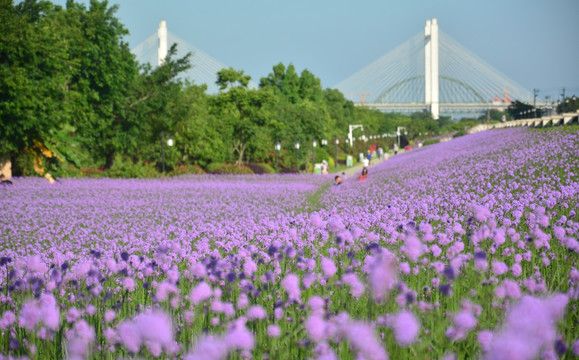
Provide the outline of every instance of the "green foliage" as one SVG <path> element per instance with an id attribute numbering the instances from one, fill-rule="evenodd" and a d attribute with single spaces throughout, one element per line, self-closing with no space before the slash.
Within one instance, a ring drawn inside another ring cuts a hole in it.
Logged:
<path id="1" fill-rule="evenodd" d="M 239 166 L 234 164 L 220 163 L 211 163 L 206 167 L 207 172 L 213 174 L 253 174 L 253 171 L 249 167 L 243 166 Z"/>
<path id="2" fill-rule="evenodd" d="M 248 166 L 254 174 L 275 174 L 275 169 L 270 164 L 264 163 L 250 163 L 246 165 Z"/>
<path id="3" fill-rule="evenodd" d="M 168 173 L 168 175 L 173 176 L 189 174 L 194 174 L 198 175 L 200 174 L 204 174 L 205 172 L 200 166 L 196 165 L 180 165 L 176 167 L 175 166 L 172 171 Z"/>
<path id="4" fill-rule="evenodd" d="M 486 123 L 487 121 L 492 122 L 501 122 L 502 120 L 503 115 L 505 115 L 508 121 L 511 117 L 511 115 L 506 112 L 494 109 L 489 109 L 486 113 L 480 116 L 479 115 L 478 121 L 482 123 Z"/>
<path id="5" fill-rule="evenodd" d="M 568 97 L 564 99 L 564 101 L 558 104 L 556 108 L 558 114 L 559 113 L 560 114 L 564 112 L 567 113 L 571 112 L 575 112 L 579 110 L 579 98 L 577 98 L 574 94 L 572 97 Z"/>
<path id="6" fill-rule="evenodd" d="M 432 140 L 428 140 L 424 141 L 423 146 L 425 146 L 435 144 L 440 142 L 440 140 L 438 139 L 430 139 Z"/>
<path id="7" fill-rule="evenodd" d="M 311 140 L 340 138 L 342 151 L 349 124 L 363 124 L 366 135 L 392 134 L 398 126 L 405 126 L 408 133 L 401 140 L 404 145 L 414 138 L 438 134 L 441 126 L 451 124 L 450 119 L 433 120 L 428 112 L 411 115 L 389 114 L 356 106 L 336 89 L 323 89 L 319 78 L 305 68 L 299 75 L 293 65 L 276 64 L 268 76 L 261 78 L 258 89 L 248 89 L 251 78 L 242 71 L 229 68 L 218 72 L 216 81 L 222 91 L 215 95 L 206 94 L 207 87 L 182 80 L 178 76 L 190 67 L 191 53 L 178 59 L 176 45 L 171 47 L 162 65 L 154 68 L 147 64 L 138 64 L 124 39 L 128 32 L 116 17 L 117 6 L 110 6 L 107 1 L 91 0 L 87 5 L 71 0 L 63 8 L 41 0 L 25 0 L 16 5 L 6 0 L 0 3 L 0 82 L 0 153 L 18 160 L 15 167 L 20 174 L 33 175 L 35 156 L 43 158 L 44 170 L 59 176 L 135 176 L 139 177 L 158 176 L 163 164 L 163 150 L 167 172 L 176 174 L 195 165 L 208 171 L 223 163 L 267 163 L 275 167 L 274 143 L 279 139 L 282 146 L 279 159 L 280 169 L 296 168 L 294 142 L 299 140 L 298 165 L 302 168 L 311 163 Z M 386 149 L 394 144 L 392 138 L 382 137 L 367 144 L 356 144 L 348 150 L 356 154 L 366 146 L 379 145 Z M 330 160 L 335 151 L 331 145 L 326 154 L 318 147 L 315 161 Z M 170 135 L 176 144 L 171 147 L 162 144 Z M 355 137 L 364 134 L 358 130 Z"/>
<path id="8" fill-rule="evenodd" d="M 463 135 L 465 134 L 467 129 L 475 126 L 479 123 L 475 120 L 465 120 L 465 121 L 451 123 L 451 124 L 447 125 L 441 129 L 441 132 L 445 133 L 452 132 L 464 132 Z"/>
<path id="9" fill-rule="evenodd" d="M 238 71 L 230 67 L 231 68 L 219 70 L 217 74 L 217 79 L 216 83 L 220 86 L 220 90 L 225 90 L 232 87 L 240 87 L 247 88 L 248 85 L 251 78 L 249 75 L 245 75 L 243 70 Z"/>
<path id="10" fill-rule="evenodd" d="M 531 105 L 516 100 L 512 103 L 511 103 L 507 109 L 507 112 L 512 119 L 521 119 L 535 117 L 541 117 L 543 113 L 543 109 L 535 108 Z"/>
<path id="11" fill-rule="evenodd" d="M 106 171 L 105 175 L 112 178 L 149 178 L 158 176 L 158 172 L 153 164 L 145 164 L 139 161 L 135 163 L 131 160 L 121 155 L 116 155 L 114 161 L 113 166 Z"/>
<path id="12" fill-rule="evenodd" d="M 455 138 L 466 135 L 469 133 L 465 130 L 467 129 L 462 128 L 464 129 L 461 129 L 455 133 L 453 134 L 453 138 Z"/>

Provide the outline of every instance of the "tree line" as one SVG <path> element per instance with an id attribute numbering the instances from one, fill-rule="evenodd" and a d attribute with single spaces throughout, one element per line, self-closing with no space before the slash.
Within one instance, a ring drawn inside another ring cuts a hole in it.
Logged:
<path id="1" fill-rule="evenodd" d="M 281 148 L 279 161 L 282 168 L 295 168 L 295 141 L 302 143 L 302 150 L 297 153 L 298 167 L 305 168 L 312 158 L 311 140 L 326 138 L 331 145 L 336 137 L 341 141 L 340 154 L 344 152 L 344 140 L 350 124 L 363 124 L 366 134 L 394 133 L 398 126 L 406 127 L 409 139 L 427 133 L 438 133 L 442 122 L 433 120 L 427 112 L 411 116 L 388 114 L 357 107 L 336 89 L 324 89 L 319 78 L 306 69 L 299 74 L 293 65 L 276 64 L 255 90 L 248 86 L 251 79 L 243 70 L 223 69 L 217 74 L 218 94 L 208 94 L 206 85 L 191 82 L 181 76 L 191 65 L 193 53 L 178 58 L 176 44 L 171 47 L 163 64 L 157 67 L 138 63 L 124 39 L 128 32 L 115 15 L 118 6 L 110 6 L 107 1 L 91 0 L 88 6 L 70 0 L 62 7 L 43 0 L 25 0 L 17 4 L 10 0 L 0 0 L 0 157 L 12 160 L 15 175 L 42 174 L 49 171 L 57 175 L 77 174 L 82 169 L 118 170 L 140 168 L 152 172 L 160 171 L 163 162 L 169 171 L 181 167 L 206 169 L 217 164 L 272 163 L 275 155 L 274 146 L 279 141 Z M 335 156 L 333 145 L 330 149 L 318 148 L 313 156 L 315 161 Z M 175 145 L 170 147 L 163 143 L 170 136 Z"/>

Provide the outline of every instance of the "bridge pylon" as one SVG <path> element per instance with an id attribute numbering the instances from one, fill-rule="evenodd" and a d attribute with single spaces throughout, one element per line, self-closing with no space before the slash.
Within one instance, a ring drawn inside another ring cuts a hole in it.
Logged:
<path id="1" fill-rule="evenodd" d="M 425 56 L 425 76 L 424 80 L 425 86 L 425 104 L 429 111 L 431 112 L 433 119 L 438 119 L 440 114 L 439 103 L 439 45 L 438 26 L 437 19 L 433 18 L 432 20 L 427 20 L 426 22 L 424 39 L 425 38 L 424 52 Z"/>
<path id="2" fill-rule="evenodd" d="M 162 65 L 167 55 L 168 51 L 168 40 L 167 42 L 168 34 L 167 26 L 165 20 L 163 20 L 159 23 L 159 27 L 157 32 L 158 42 L 158 47 L 157 58 L 158 62 L 157 65 L 160 66 Z"/>

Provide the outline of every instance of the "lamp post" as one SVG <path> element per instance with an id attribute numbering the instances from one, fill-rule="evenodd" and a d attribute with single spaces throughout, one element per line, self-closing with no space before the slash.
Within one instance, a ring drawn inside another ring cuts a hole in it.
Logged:
<path id="1" fill-rule="evenodd" d="M 317 141 L 314 139 L 313 138 L 312 144 L 313 148 L 312 157 L 312 174 L 313 174 L 315 170 L 314 166 L 315 160 L 315 149 L 317 145 Z"/>
<path id="2" fill-rule="evenodd" d="M 368 149 L 367 150 L 367 146 L 368 136 L 367 138 L 364 134 L 362 138 L 362 139 L 364 142 L 364 153 L 366 153 Z"/>
<path id="3" fill-rule="evenodd" d="M 407 132 L 405 127 L 398 126 L 400 127 L 397 127 L 397 132 L 396 132 L 398 144 L 398 148 L 400 148 L 400 142 L 401 130 L 404 130 L 404 133 L 406 136 Z"/>
<path id="4" fill-rule="evenodd" d="M 162 172 L 165 173 L 165 152 L 164 148 L 165 144 L 165 134 L 167 134 L 163 131 L 161 132 L 162 140 Z M 167 140 L 167 144 L 170 148 L 171 147 L 174 145 L 174 141 L 169 135 L 169 137 Z"/>
<path id="5" fill-rule="evenodd" d="M 337 169 L 338 165 L 338 150 L 339 140 L 337 136 L 336 135 L 335 141 L 336 149 L 335 166 Z"/>
<path id="6" fill-rule="evenodd" d="M 276 154 L 276 173 L 278 173 L 279 172 L 278 165 L 279 152 L 281 149 L 281 145 L 278 138 L 278 140 L 276 140 L 275 148 Z"/>
<path id="7" fill-rule="evenodd" d="M 300 144 L 298 140 L 296 140 L 294 145 L 296 152 L 296 170 L 299 174 L 298 159 L 298 153 L 300 146 Z"/>

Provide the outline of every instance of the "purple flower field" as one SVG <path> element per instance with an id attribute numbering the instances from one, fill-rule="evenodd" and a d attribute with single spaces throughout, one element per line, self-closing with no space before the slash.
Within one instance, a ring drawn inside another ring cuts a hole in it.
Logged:
<path id="1" fill-rule="evenodd" d="M 0 358 L 57 359 L 178 358 L 189 359 L 445 359 L 462 358 L 499 359 L 569 359 L 579 356 L 579 215 L 579 131 L 577 126 L 544 130 L 516 128 L 481 132 L 402 154 L 371 168 L 368 180 L 360 182 L 348 177 L 342 186 L 332 186 L 333 177 L 305 175 L 261 176 L 186 176 L 161 180 L 65 179 L 53 186 L 38 178 L 15 179 L 14 186 L 0 190 Z"/>

